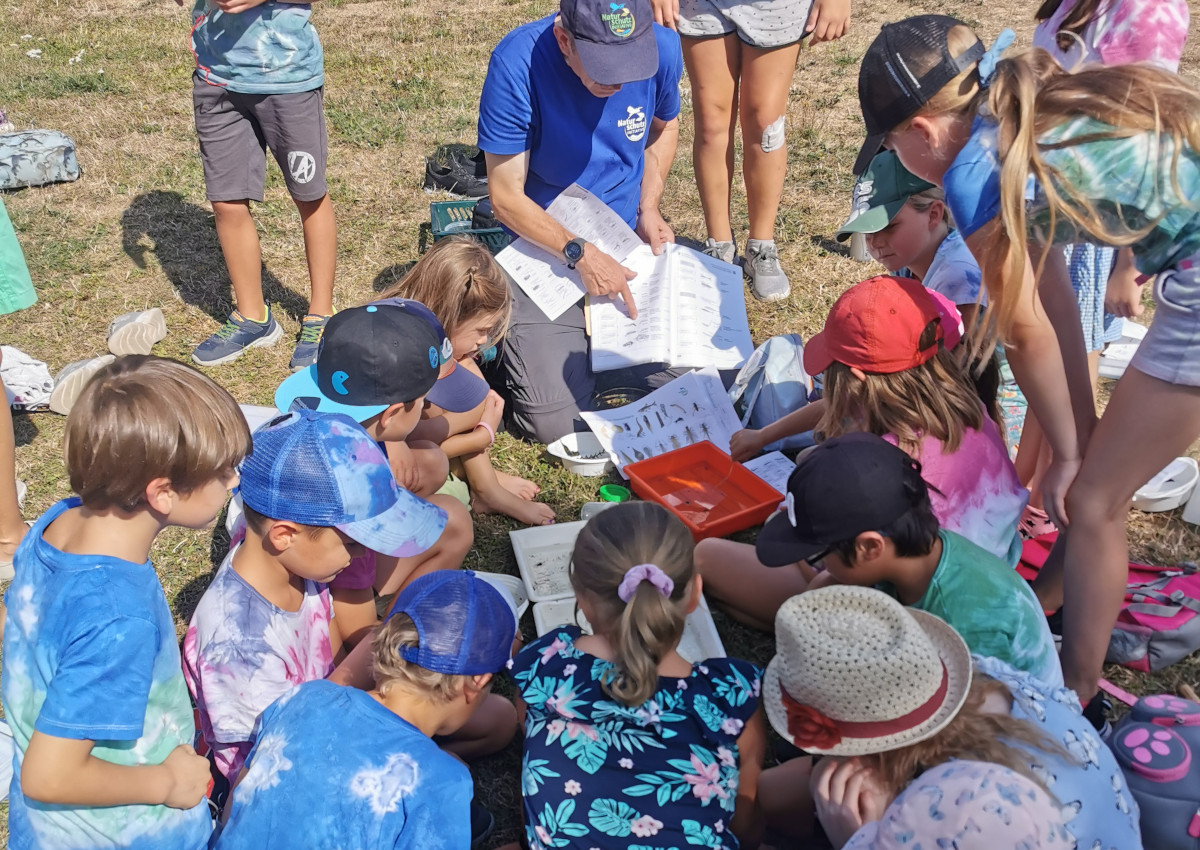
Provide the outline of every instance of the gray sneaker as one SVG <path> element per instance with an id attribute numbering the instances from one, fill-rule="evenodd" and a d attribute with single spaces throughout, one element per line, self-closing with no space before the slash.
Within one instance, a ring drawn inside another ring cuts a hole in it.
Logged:
<path id="1" fill-rule="evenodd" d="M 49 406 L 52 411 L 67 416 L 84 387 L 96 372 L 113 361 L 115 357 L 110 354 L 104 355 L 74 362 L 64 367 L 55 378 L 54 385 L 50 398 Z"/>
<path id="2" fill-rule="evenodd" d="M 192 358 L 195 363 L 204 366 L 213 366 L 230 362 L 240 357 L 248 348 L 270 346 L 281 338 L 283 330 L 268 310 L 268 320 L 264 323 L 250 321 L 236 310 L 231 315 L 224 326 L 193 350 Z"/>
<path id="3" fill-rule="evenodd" d="M 149 355 L 155 344 L 165 338 L 167 329 L 164 317 L 160 308 L 155 307 L 148 310 L 125 314 L 114 319 L 110 324 L 107 336 L 108 347 L 113 354 L 118 356 L 135 354 Z"/>
<path id="4" fill-rule="evenodd" d="M 706 241 L 702 252 L 707 255 L 715 258 L 727 263 L 734 264 L 737 258 L 736 245 L 735 241 L 718 241 L 710 237 Z"/>
<path id="5" fill-rule="evenodd" d="M 771 302 L 787 298 L 790 292 L 790 283 L 780 264 L 776 248 L 772 243 L 752 250 L 748 245 L 743 268 L 745 275 L 749 278 L 753 295 L 759 300 Z"/>

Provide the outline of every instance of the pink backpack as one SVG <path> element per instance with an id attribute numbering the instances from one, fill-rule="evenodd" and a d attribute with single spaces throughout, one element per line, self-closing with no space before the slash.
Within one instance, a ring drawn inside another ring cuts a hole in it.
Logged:
<path id="1" fill-rule="evenodd" d="M 1170 567 L 1130 563 L 1125 601 L 1112 633 L 1105 661 L 1143 672 L 1157 672 L 1175 663 L 1200 648 L 1200 566 L 1189 562 Z M 1018 573 L 1031 581 L 1044 562 L 1058 533 L 1052 533 L 1025 542 Z"/>

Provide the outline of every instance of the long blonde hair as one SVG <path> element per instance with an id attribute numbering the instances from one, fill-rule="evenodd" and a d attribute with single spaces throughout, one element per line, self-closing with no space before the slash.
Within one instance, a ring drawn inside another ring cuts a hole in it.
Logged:
<path id="1" fill-rule="evenodd" d="M 1005 684 L 976 671 L 965 703 L 948 725 L 932 737 L 900 749 L 869 755 L 863 760 L 875 769 L 886 787 L 896 795 L 926 771 L 951 760 L 973 760 L 1003 765 L 1029 778 L 1053 796 L 1052 792 L 1031 769 L 1028 754 L 1013 744 L 1021 745 L 1050 754 L 1069 759 L 1069 753 L 1031 722 L 1014 717 L 1007 713 L 998 714 L 983 710 L 984 703 L 990 695 L 999 694 L 1011 702 L 1012 695 Z"/>
<path id="2" fill-rule="evenodd" d="M 682 636 L 695 573 L 693 561 L 694 540 L 684 523 L 664 508 L 651 502 L 628 502 L 611 507 L 592 518 L 577 537 L 572 556 L 570 578 L 577 595 L 587 597 L 597 621 L 591 626 L 609 641 L 614 654 L 614 666 L 601 683 L 610 697 L 631 708 L 645 703 L 658 689 L 658 664 L 679 642 Z M 627 604 L 618 597 L 618 588 L 631 567 L 652 563 L 674 582 L 668 597 L 648 581 L 640 582 Z"/>
<path id="3" fill-rule="evenodd" d="M 984 420 L 979 397 L 953 353 L 942 349 L 926 363 L 896 373 L 865 373 L 865 380 L 859 380 L 844 363 L 834 362 L 825 371 L 824 397 L 828 405 L 816 429 L 827 439 L 852 431 L 864 431 L 881 436 L 891 434 L 897 438 L 900 448 L 918 459 L 921 441 L 930 436 L 943 443 L 945 453 L 952 453 L 958 449 L 966 429 L 980 429 Z M 930 322 L 918 343 L 922 351 L 935 343 L 938 327 L 937 322 Z"/>
<path id="4" fill-rule="evenodd" d="M 1103 3 L 1109 0 L 1077 0 L 1059 25 L 1056 41 L 1059 48 L 1064 51 L 1069 50 L 1076 38 L 1080 36 L 1097 15 Z M 1072 0 L 1044 0 L 1034 15 L 1036 21 L 1049 20 L 1058 12 L 1064 2 L 1070 3 Z"/>
<path id="5" fill-rule="evenodd" d="M 1089 66 L 1073 74 L 1064 71 L 1046 51 L 1034 48 L 999 61 L 989 87 L 981 87 L 977 62 L 948 83 L 924 105 L 917 115 L 988 113 L 996 122 L 1000 173 L 1001 230 L 979 263 L 990 299 L 983 340 L 989 342 L 1011 331 L 1022 277 L 1029 260 L 1025 195 L 1027 178 L 1031 173 L 1039 183 L 1049 204 L 1048 236 L 1057 233 L 1061 220 L 1097 241 L 1122 246 L 1134 244 L 1152 230 L 1157 220 L 1138 227 L 1116 224 L 1070 184 L 1068 177 L 1047 163 L 1038 139 L 1070 119 L 1088 117 L 1113 129 L 1061 141 L 1053 149 L 1069 148 L 1098 141 L 1128 138 L 1150 131 L 1172 142 L 1171 182 L 1177 195 L 1183 197 L 1177 180 L 1178 160 L 1185 145 L 1200 152 L 1200 93 L 1173 74 L 1147 65 Z M 950 55 L 959 56 L 978 41 L 966 24 L 950 29 L 946 40 Z M 1050 238 L 1035 265 L 1039 271 L 1053 244 Z"/>
<path id="6" fill-rule="evenodd" d="M 507 275 L 482 242 L 468 236 L 456 235 L 439 240 L 400 280 L 381 293 L 377 298 L 403 297 L 418 301 L 430 309 L 451 337 L 464 323 L 482 316 L 496 316 L 497 320 L 489 336 L 490 342 L 497 342 L 507 329 L 511 314 L 511 294 Z"/>

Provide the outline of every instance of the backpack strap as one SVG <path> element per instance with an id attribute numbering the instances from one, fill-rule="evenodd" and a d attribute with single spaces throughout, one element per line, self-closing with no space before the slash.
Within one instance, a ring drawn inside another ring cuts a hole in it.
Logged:
<path id="1" fill-rule="evenodd" d="M 1137 702 L 1138 697 L 1114 684 L 1107 679 L 1101 678 L 1098 683 L 1100 689 L 1121 702 L 1129 706 L 1133 706 Z"/>

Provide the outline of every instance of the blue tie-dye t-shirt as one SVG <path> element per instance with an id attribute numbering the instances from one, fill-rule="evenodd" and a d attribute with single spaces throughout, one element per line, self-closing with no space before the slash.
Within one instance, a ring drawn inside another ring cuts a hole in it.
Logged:
<path id="1" fill-rule="evenodd" d="M 183 678 L 174 621 L 151 563 L 136 564 L 110 556 L 65 554 L 42 539 L 43 531 L 62 513 L 81 504 L 77 498 L 61 501 L 44 514 L 23 539 L 14 559 L 15 578 L 5 596 L 8 613 L 4 634 L 2 689 L 3 708 L 17 745 L 9 801 L 9 846 L 12 850 L 72 848 L 143 848 L 157 850 L 205 847 L 212 829 L 206 802 L 184 811 L 154 804 L 101 807 L 50 806 L 25 798 L 21 791 L 21 764 L 33 732 L 66 739 L 96 741 L 92 756 L 119 765 L 160 765 L 179 744 L 192 744 L 195 734 L 192 710 Z"/>
<path id="2" fill-rule="evenodd" d="M 270 0 L 240 13 L 224 13 L 210 0 L 196 0 L 193 10 L 191 48 L 195 57 L 197 73 L 205 82 L 227 88 L 233 92 L 253 94 L 274 94 L 304 92 L 323 86 L 323 51 L 316 32 L 310 21 L 311 7 L 310 3 L 287 3 Z"/>
<path id="3" fill-rule="evenodd" d="M 317 680 L 297 687 L 274 702 L 260 715 L 245 775 L 232 792 L 229 819 L 214 844 L 214 850 L 293 850 L 337 850 L 341 848 L 412 848 L 418 850 L 464 850 L 470 846 L 470 803 L 474 787 L 466 766 L 440 750 L 431 739 L 365 692 Z"/>

